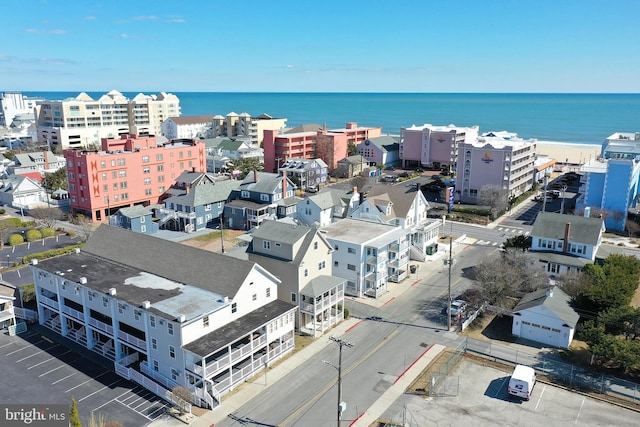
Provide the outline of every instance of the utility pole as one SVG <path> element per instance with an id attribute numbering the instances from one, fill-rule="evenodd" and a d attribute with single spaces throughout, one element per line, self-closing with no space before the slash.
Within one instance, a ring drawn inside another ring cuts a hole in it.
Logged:
<path id="1" fill-rule="evenodd" d="M 221 253 L 225 254 L 224 237 L 224 218 L 222 213 L 220 216 L 220 221 L 221 241 Z"/>
<path id="2" fill-rule="evenodd" d="M 450 242 L 449 248 L 448 271 L 448 298 L 447 319 L 448 331 L 452 330 L 451 329 L 451 305 L 452 301 L 451 292 L 452 270 L 453 257 L 452 254 L 452 240 L 453 242 L 452 225 L 453 223 L 450 219 L 450 234 L 449 238 Z"/>
<path id="3" fill-rule="evenodd" d="M 337 426 L 340 427 L 341 425 L 341 415 L 344 409 L 346 409 L 346 405 L 343 404 L 342 399 L 342 381 L 341 374 L 342 354 L 343 345 L 349 348 L 353 347 L 352 343 L 343 340 L 332 336 L 328 339 L 337 343 L 339 347 L 338 377 L 338 395 L 337 418 Z"/>

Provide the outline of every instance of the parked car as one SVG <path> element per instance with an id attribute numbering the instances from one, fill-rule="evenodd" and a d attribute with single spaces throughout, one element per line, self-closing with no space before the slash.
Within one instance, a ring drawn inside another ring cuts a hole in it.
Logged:
<path id="1" fill-rule="evenodd" d="M 559 198 L 561 194 L 560 191 L 556 190 L 549 190 L 551 191 L 547 191 L 547 196 L 551 196 L 554 200 L 555 199 Z"/>
<path id="2" fill-rule="evenodd" d="M 539 195 L 534 197 L 534 200 L 538 202 L 544 202 L 542 201 L 550 202 L 554 200 L 552 196 L 547 195 L 545 196 Z"/>
<path id="3" fill-rule="evenodd" d="M 317 193 L 318 191 L 318 187 L 314 185 L 306 188 L 306 191 L 310 193 Z"/>
<path id="4" fill-rule="evenodd" d="M 414 170 L 419 173 L 425 172 L 423 171 L 425 170 L 421 167 L 419 167 Z"/>
<path id="5" fill-rule="evenodd" d="M 462 300 L 455 300 L 451 302 L 451 316 L 453 317 L 457 317 L 464 313 L 466 309 L 467 305 L 466 301 Z"/>
<path id="6" fill-rule="evenodd" d="M 406 178 L 410 176 L 409 172 L 402 172 L 398 174 L 399 177 Z"/>

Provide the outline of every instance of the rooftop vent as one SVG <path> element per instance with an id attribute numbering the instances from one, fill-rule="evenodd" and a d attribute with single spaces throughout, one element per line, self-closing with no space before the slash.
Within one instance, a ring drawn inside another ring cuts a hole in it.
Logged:
<path id="1" fill-rule="evenodd" d="M 109 292 L 108 290 L 109 295 L 114 296 L 116 295 L 116 288 L 109 288 Z"/>
<path id="2" fill-rule="evenodd" d="M 184 314 L 180 314 L 178 317 L 178 321 L 181 323 L 184 323 L 186 319 L 186 316 Z"/>
<path id="3" fill-rule="evenodd" d="M 85 284 L 87 283 L 87 278 L 85 277 L 80 277 L 79 282 L 79 283 L 84 285 Z"/>
<path id="4" fill-rule="evenodd" d="M 142 307 L 145 309 L 149 309 L 150 307 L 150 301 L 146 300 L 142 302 Z"/>
<path id="5" fill-rule="evenodd" d="M 31 265 L 37 265 L 38 263 L 38 259 L 32 259 L 31 263 L 33 264 Z"/>

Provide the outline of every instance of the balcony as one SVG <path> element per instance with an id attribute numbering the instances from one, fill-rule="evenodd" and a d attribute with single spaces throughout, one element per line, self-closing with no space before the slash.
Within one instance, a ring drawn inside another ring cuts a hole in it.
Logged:
<path id="1" fill-rule="evenodd" d="M 203 377 L 207 377 L 213 375 L 246 358 L 267 345 L 267 339 L 266 335 L 260 335 L 251 341 L 236 348 L 229 353 L 227 353 L 215 360 L 207 362 L 204 371 L 200 364 L 195 363 L 186 365 L 187 369 Z"/>
<path id="2" fill-rule="evenodd" d="M 119 329 L 118 334 L 118 339 L 119 339 L 135 346 L 141 349 L 146 351 L 146 341 L 138 338 L 130 334 L 126 333 Z"/>
<path id="3" fill-rule="evenodd" d="M 196 213 L 194 212 L 187 212 L 177 211 L 170 209 L 162 208 L 159 210 L 160 214 L 175 217 L 191 219 L 195 219 L 196 217 Z"/>
<path id="4" fill-rule="evenodd" d="M 84 322 L 84 314 L 81 312 L 65 305 L 62 305 L 62 312 L 82 322 Z"/>
<path id="5" fill-rule="evenodd" d="M 323 296 L 320 300 L 314 299 L 313 303 L 300 303 L 300 310 L 303 312 L 314 314 L 332 305 L 336 304 L 344 299 L 344 291 L 339 291 L 335 293 L 327 296 Z"/>
<path id="6" fill-rule="evenodd" d="M 50 298 L 40 295 L 38 299 L 40 303 L 46 304 L 48 306 L 57 310 L 59 310 L 59 302 Z"/>
<path id="7" fill-rule="evenodd" d="M 98 320 L 92 317 L 89 317 L 89 325 L 94 328 L 100 331 L 105 332 L 110 335 L 113 336 L 114 332 L 114 330 L 112 326 Z"/>

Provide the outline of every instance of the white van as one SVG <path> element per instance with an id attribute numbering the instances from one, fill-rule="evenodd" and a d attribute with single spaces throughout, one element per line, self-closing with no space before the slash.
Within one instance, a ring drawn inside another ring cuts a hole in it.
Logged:
<path id="1" fill-rule="evenodd" d="M 508 384 L 508 394 L 519 397 L 529 401 L 529 399 L 536 381 L 535 369 L 522 365 L 516 365 Z"/>

